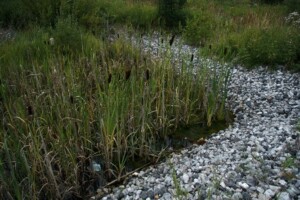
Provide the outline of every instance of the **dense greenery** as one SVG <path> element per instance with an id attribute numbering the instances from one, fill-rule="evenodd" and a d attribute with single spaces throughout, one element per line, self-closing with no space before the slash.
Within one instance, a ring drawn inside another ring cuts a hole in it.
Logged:
<path id="1" fill-rule="evenodd" d="M 125 31 L 131 32 L 132 28 L 151 34 L 152 29 L 181 34 L 187 43 L 197 46 L 201 46 L 203 55 L 239 62 L 247 66 L 280 64 L 299 70 L 300 50 L 299 15 L 289 13 L 297 10 L 300 3 L 291 4 L 292 0 L 287 0 L 281 3 L 265 4 L 256 1 L 184 0 L 58 0 L 0 0 L 0 23 L 3 30 L 12 29 L 17 33 L 13 40 L 0 40 L 0 114 L 1 118 L 0 131 L 0 199 L 68 199 L 85 198 L 94 193 L 96 188 L 108 180 L 117 179 L 129 170 L 128 161 L 142 158 L 146 161 L 157 160 L 160 149 L 156 145 L 156 141 L 166 139 L 176 128 L 197 123 L 210 125 L 217 121 L 226 120 L 225 104 L 228 76 L 228 71 L 224 68 L 218 72 L 211 66 L 205 64 L 199 69 L 190 68 L 190 55 L 184 55 L 178 60 L 183 60 L 179 68 L 174 65 L 170 48 L 160 59 L 152 59 L 144 54 L 138 46 L 133 46 L 125 39 L 121 37 L 111 42 L 110 36 L 115 34 L 115 27 L 122 25 Z M 100 164 L 102 168 L 99 173 L 93 167 L 94 162 Z"/>
<path id="2" fill-rule="evenodd" d="M 86 198 L 94 193 L 98 186 L 110 180 L 117 179 L 132 169 L 127 166 L 129 161 L 142 160 L 146 162 L 157 161 L 160 152 L 165 146 L 163 141 L 162 147 L 158 146 L 156 140 L 164 141 L 179 127 L 200 123 L 210 126 L 216 121 L 226 120 L 225 104 L 227 83 L 229 74 L 227 69 L 218 72 L 204 63 L 201 68 L 193 69 L 188 62 L 190 55 L 183 55 L 180 66 L 173 63 L 170 49 L 159 59 L 152 59 L 142 53 L 138 46 L 134 47 L 121 37 L 113 41 L 109 40 L 111 29 L 104 26 L 99 39 L 83 24 L 79 20 L 81 15 L 74 14 L 58 17 L 53 25 L 46 26 L 43 22 L 33 25 L 30 30 L 17 33 L 14 39 L 1 42 L 0 50 L 1 56 L 0 79 L 0 113 L 1 117 L 0 132 L 0 199 L 67 199 Z M 101 165 L 101 170 L 96 172 L 93 166 L 95 163 Z"/>
<path id="3" fill-rule="evenodd" d="M 204 0 L 195 1 L 191 0 L 186 7 L 191 8 L 192 17 L 187 20 L 187 25 L 183 32 L 183 36 L 189 44 L 205 47 L 202 49 L 203 55 L 224 59 L 230 62 L 235 62 L 249 67 L 253 67 L 261 65 L 275 66 L 279 65 L 283 65 L 290 69 L 299 71 L 300 56 L 299 52 L 300 46 L 300 19 L 300 15 L 293 11 L 297 11 L 297 4 L 299 9 L 300 2 L 295 2 L 292 7 L 292 1 L 285 1 L 280 4 L 262 4 L 258 2 L 253 4 L 253 1 L 224 1 L 223 3 L 219 1 L 214 1 L 208 2 Z"/>

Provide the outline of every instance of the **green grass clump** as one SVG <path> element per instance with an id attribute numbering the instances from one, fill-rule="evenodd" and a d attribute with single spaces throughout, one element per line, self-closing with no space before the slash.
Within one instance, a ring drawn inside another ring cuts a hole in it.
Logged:
<path id="1" fill-rule="evenodd" d="M 217 26 L 217 20 L 213 15 L 213 14 L 208 11 L 202 11 L 187 20 L 187 24 L 183 32 L 183 36 L 186 42 L 191 45 L 198 46 L 203 46 L 207 45 L 207 42 L 211 40 L 214 36 L 213 31 Z"/>
<path id="2" fill-rule="evenodd" d="M 260 65 L 275 66 L 279 64 L 284 65 L 291 68 L 296 69 L 296 63 L 299 63 L 299 47 L 300 47 L 298 30 L 291 28 L 287 29 L 286 27 L 278 27 L 276 28 L 268 28 L 264 29 L 256 28 L 251 28 L 246 30 L 240 34 L 234 34 L 229 36 L 217 45 L 214 45 L 210 51 L 213 51 L 218 54 L 222 57 L 228 60 L 235 60 L 235 62 L 241 63 L 248 67 L 252 68 Z"/>
<path id="3" fill-rule="evenodd" d="M 238 56 L 240 61 L 248 66 L 266 65 L 273 66 L 277 64 L 288 64 L 296 62 L 299 62 L 299 57 L 300 39 L 299 35 L 296 31 L 290 30 L 288 32 L 286 28 L 281 28 L 277 27 L 279 28 L 275 28 L 264 30 L 251 30 L 247 31 L 241 40 L 241 46 L 239 50 Z"/>
<path id="4" fill-rule="evenodd" d="M 196 45 L 204 47 L 202 50 L 202 55 L 212 57 L 215 59 L 224 59 L 230 62 L 235 62 L 250 67 L 265 65 L 274 66 L 279 65 L 283 65 L 292 70 L 297 70 L 299 67 L 299 28 L 297 25 L 298 13 L 292 15 L 288 13 L 286 4 L 251 4 L 246 1 L 229 1 L 223 2 L 217 1 L 213 1 L 207 4 L 203 0 L 197 2 L 191 1 L 188 6 L 191 10 L 193 17 L 187 20 L 187 25 L 183 32 L 185 40 L 190 44 Z"/>
<path id="5" fill-rule="evenodd" d="M 175 188 L 175 195 L 173 196 L 177 197 L 175 198 L 180 200 L 182 199 L 186 199 L 188 194 L 188 192 L 182 188 L 182 187 L 180 183 L 179 177 L 178 177 L 175 169 L 173 163 L 170 162 L 170 167 L 172 171 L 172 176 L 173 184 Z"/>
<path id="6" fill-rule="evenodd" d="M 291 168 L 296 166 L 295 159 L 295 158 L 291 156 L 287 158 L 286 159 L 286 160 L 282 162 L 282 166 L 284 169 L 287 168 Z"/>

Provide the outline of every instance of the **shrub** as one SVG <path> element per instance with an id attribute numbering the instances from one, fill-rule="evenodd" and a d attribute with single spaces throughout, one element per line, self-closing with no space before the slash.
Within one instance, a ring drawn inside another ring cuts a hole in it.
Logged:
<path id="1" fill-rule="evenodd" d="M 158 17 L 159 17 L 161 21 L 161 25 L 168 27 L 166 28 L 171 28 L 178 27 L 179 24 L 184 25 L 185 25 L 186 15 L 187 14 L 183 11 L 183 7 L 186 2 L 186 0 L 158 0 L 159 4 L 158 6 L 159 8 L 158 13 Z"/>
<path id="2" fill-rule="evenodd" d="M 300 13 L 300 1 L 298 0 L 286 0 L 285 3 L 286 4 L 288 8 L 288 12 L 290 13 L 292 12 L 296 12 Z"/>
<path id="3" fill-rule="evenodd" d="M 0 0 L 0 26 L 5 27 L 13 26 L 18 28 L 23 27 L 26 25 L 28 18 L 28 16 L 24 9 L 20 0 L 12 0 L 8 1 L 4 0 Z"/>

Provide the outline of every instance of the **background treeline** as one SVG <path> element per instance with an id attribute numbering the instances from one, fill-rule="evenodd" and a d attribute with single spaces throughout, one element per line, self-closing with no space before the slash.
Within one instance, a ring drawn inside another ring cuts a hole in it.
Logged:
<path id="1" fill-rule="evenodd" d="M 299 40 L 299 20 L 300 1 L 294 0 L 228 0 L 224 1 L 216 0 L 211 1 L 207 0 L 115 0 L 111 1 L 105 0 L 39 0 L 35 1 L 25 0 L 0 0 L 0 23 L 2 27 L 11 27 L 25 29 L 33 26 L 54 27 L 60 18 L 69 18 L 79 26 L 95 33 L 102 33 L 110 28 L 112 24 L 125 24 L 144 31 L 152 29 L 163 29 L 182 34 L 188 44 L 204 47 L 203 55 L 216 57 L 243 64 L 249 67 L 260 65 L 267 65 L 271 66 L 284 65 L 291 69 L 299 70 Z"/>

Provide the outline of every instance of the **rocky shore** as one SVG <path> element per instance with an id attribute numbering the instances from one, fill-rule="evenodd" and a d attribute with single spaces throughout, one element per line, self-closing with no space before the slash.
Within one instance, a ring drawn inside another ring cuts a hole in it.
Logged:
<path id="1" fill-rule="evenodd" d="M 164 162 L 157 165 L 136 173 L 121 185 L 113 189 L 111 193 L 98 199 L 108 200 L 113 199 L 144 199 L 148 200 L 155 199 L 169 200 L 178 199 L 251 200 L 267 200 L 271 199 L 286 200 L 293 200 L 300 199 L 300 133 L 295 129 L 300 117 L 300 75 L 291 73 L 281 70 L 269 71 L 265 68 L 260 68 L 249 70 L 235 65 L 231 70 L 231 78 L 228 95 L 228 105 L 235 115 L 234 123 L 225 130 L 218 132 L 208 139 L 204 145 L 191 147 L 183 150 L 179 153 L 173 154 Z M 151 43 L 149 39 L 143 37 L 143 43 L 147 44 L 144 51 L 150 51 L 154 56 L 159 50 L 158 43 Z M 191 55 L 196 49 L 183 45 L 181 49 Z M 176 44 L 171 47 L 171 51 L 178 52 Z M 197 62 L 196 58 L 193 62 Z"/>

